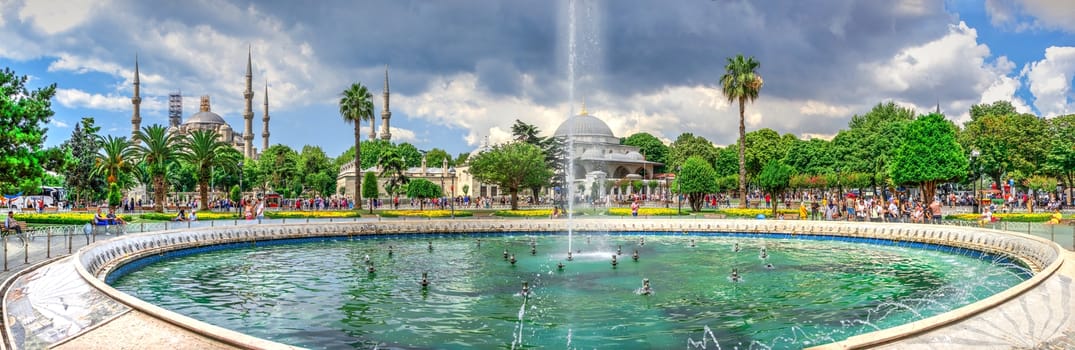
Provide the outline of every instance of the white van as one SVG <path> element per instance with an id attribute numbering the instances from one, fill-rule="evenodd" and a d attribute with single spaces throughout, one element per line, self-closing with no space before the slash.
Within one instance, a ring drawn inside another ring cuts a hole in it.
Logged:
<path id="1" fill-rule="evenodd" d="M 37 207 L 38 200 L 42 200 L 46 207 L 55 207 L 55 201 L 51 196 L 41 195 L 34 195 L 32 196 L 19 196 L 8 201 L 8 209 L 17 209 L 21 210 L 25 208 L 29 208 L 32 209 Z"/>

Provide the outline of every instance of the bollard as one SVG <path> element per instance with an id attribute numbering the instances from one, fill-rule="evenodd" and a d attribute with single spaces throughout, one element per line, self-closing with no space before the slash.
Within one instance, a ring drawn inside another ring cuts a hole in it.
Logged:
<path id="1" fill-rule="evenodd" d="M 8 254 L 7 243 L 8 237 L 4 235 L 3 240 L 3 249 L 4 271 L 8 271 L 8 258 L 7 260 Z"/>
<path id="2" fill-rule="evenodd" d="M 1031 223 L 1027 222 L 1027 234 L 1030 235 L 1031 233 Z"/>
<path id="3" fill-rule="evenodd" d="M 71 254 L 72 252 L 73 240 L 73 232 L 69 232 L 67 236 L 68 237 L 67 241 L 68 245 L 68 254 Z"/>
<path id="4" fill-rule="evenodd" d="M 306 218 L 306 223 L 309 223 L 309 217 Z"/>
<path id="5" fill-rule="evenodd" d="M 50 228 L 47 233 L 46 243 L 47 241 L 46 250 L 46 259 L 50 258 L 51 246 L 51 241 L 52 231 Z"/>
<path id="6" fill-rule="evenodd" d="M 282 218 L 281 220 L 281 224 L 286 224 L 286 218 Z"/>
<path id="7" fill-rule="evenodd" d="M 1055 237 L 1055 225 L 1050 225 L 1050 231 L 1051 241 L 1056 242 Z"/>
<path id="8" fill-rule="evenodd" d="M 28 264 L 28 249 L 29 241 L 27 238 L 23 238 L 22 240 L 24 247 L 24 264 Z"/>
<path id="9" fill-rule="evenodd" d="M 189 221 L 187 221 L 187 227 L 189 230 L 191 226 L 191 222 Z"/>
<path id="10" fill-rule="evenodd" d="M 215 221 L 211 220 L 210 219 L 210 223 L 211 227 L 215 227 Z"/>

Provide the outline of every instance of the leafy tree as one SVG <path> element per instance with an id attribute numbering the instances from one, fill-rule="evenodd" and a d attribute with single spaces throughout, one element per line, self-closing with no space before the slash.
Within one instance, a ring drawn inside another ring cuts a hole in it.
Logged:
<path id="1" fill-rule="evenodd" d="M 267 186 L 266 190 L 285 193 L 285 189 L 291 189 L 298 183 L 300 191 L 302 188 L 300 179 L 299 164 L 299 155 L 291 147 L 281 144 L 276 144 L 263 151 L 257 162 L 258 172 L 264 174 L 263 183 Z"/>
<path id="2" fill-rule="evenodd" d="M 242 199 L 241 190 L 238 185 L 233 185 L 229 192 L 229 198 L 232 202 L 237 203 Z"/>
<path id="3" fill-rule="evenodd" d="M 380 160 L 380 164 L 382 171 L 380 176 L 387 179 L 384 187 L 387 192 L 393 195 L 397 195 L 402 192 L 403 188 L 410 180 L 406 173 L 408 167 L 405 163 L 402 157 L 395 148 L 387 150 L 382 156 Z"/>
<path id="4" fill-rule="evenodd" d="M 700 157 L 690 157 L 682 165 L 676 179 L 678 188 L 686 195 L 692 211 L 700 211 L 703 203 L 704 195 L 717 192 L 718 188 L 716 180 L 716 173 L 710 164 Z"/>
<path id="5" fill-rule="evenodd" d="M 980 154 L 974 161 L 977 167 L 997 183 L 1003 182 L 1002 176 L 1022 173 L 1023 177 L 1039 172 L 1038 166 L 1046 161 L 1049 145 L 1049 130 L 1047 122 L 1033 115 L 1016 113 L 1014 107 L 1007 101 L 998 101 L 988 105 L 984 104 L 971 106 L 971 120 L 964 124 L 964 129 L 960 136 L 961 143 L 969 154 L 971 150 L 978 149 Z"/>
<path id="6" fill-rule="evenodd" d="M 379 196 L 377 183 L 377 179 L 376 175 L 372 172 L 366 172 L 363 178 L 363 196 L 370 199 L 369 211 L 372 215 L 374 206 L 373 201 Z"/>
<path id="7" fill-rule="evenodd" d="M 209 200 L 208 195 L 211 176 L 211 170 L 217 167 L 223 168 L 236 167 L 241 158 L 236 157 L 238 152 L 228 152 L 232 147 L 221 140 L 219 134 L 214 130 L 194 130 L 184 141 L 185 152 L 179 156 L 192 166 L 196 174 L 199 197 L 199 210 L 208 210 Z"/>
<path id="8" fill-rule="evenodd" d="M 65 176 L 65 185 L 70 191 L 70 195 L 74 200 L 76 206 L 85 206 L 86 202 L 98 199 L 105 189 L 107 184 L 101 177 L 91 175 L 93 172 L 98 148 L 96 132 L 100 129 L 94 123 L 94 119 L 87 117 L 76 124 L 70 138 L 64 142 L 61 146 L 68 160 L 63 170 Z"/>
<path id="9" fill-rule="evenodd" d="M 436 198 L 443 196 L 443 192 L 441 187 L 428 180 L 419 178 L 408 182 L 406 192 L 407 197 L 423 199 Z M 424 200 L 420 201 L 420 210 L 424 210 Z"/>
<path id="10" fill-rule="evenodd" d="M 708 163 L 714 164 L 717 156 L 717 150 L 710 141 L 700 136 L 696 136 L 691 133 L 683 133 L 670 145 L 669 150 L 668 162 L 666 166 L 674 170 L 676 166 L 680 166 L 685 160 L 693 156 L 700 157 Z"/>
<path id="11" fill-rule="evenodd" d="M 755 179 L 764 167 L 769 161 L 782 159 L 786 157 L 788 149 L 793 142 L 797 140 L 793 135 L 787 134 L 782 137 L 774 130 L 768 128 L 764 128 L 747 133 L 745 138 L 747 147 L 746 146 L 745 162 L 747 169 L 747 179 Z"/>
<path id="12" fill-rule="evenodd" d="M 38 186 L 44 172 L 43 165 L 44 159 L 43 144 L 45 140 L 46 126 L 54 113 L 51 109 L 51 100 L 55 93 L 55 83 L 32 91 L 27 89 L 26 84 L 28 80 L 27 76 L 18 77 L 13 70 L 5 68 L 0 74 L 0 193 L 13 193 L 19 190 L 31 190 Z"/>
<path id="13" fill-rule="evenodd" d="M 470 188 L 469 184 L 464 184 L 461 189 L 463 194 L 468 196 Z"/>
<path id="14" fill-rule="evenodd" d="M 738 166 L 737 145 L 728 145 L 728 146 L 715 149 L 715 157 L 714 168 L 719 176 L 736 175 L 736 187 L 738 187 L 737 180 L 739 166 Z"/>
<path id="15" fill-rule="evenodd" d="M 553 137 L 539 137 L 540 129 L 533 125 L 525 123 L 517 119 L 512 126 L 512 135 L 516 142 L 528 143 L 537 147 L 543 152 L 546 165 L 552 171 L 553 175 L 550 180 L 544 183 L 529 186 L 533 197 L 538 198 L 541 187 L 547 185 L 555 187 L 562 186 L 566 179 L 566 168 L 563 144 L 563 140 Z"/>
<path id="16" fill-rule="evenodd" d="M 446 159 L 448 162 L 448 167 L 454 166 L 453 159 L 447 152 L 442 149 L 434 148 L 424 153 L 427 160 L 427 164 L 431 166 L 440 166 Z"/>
<path id="17" fill-rule="evenodd" d="M 122 191 L 117 183 L 114 182 L 110 184 L 109 189 L 108 196 L 107 194 L 108 205 L 110 209 L 114 209 L 120 205 L 122 201 Z"/>
<path id="18" fill-rule="evenodd" d="M 889 169 L 891 178 L 898 184 L 917 184 L 921 186 L 925 201 L 931 201 L 934 197 L 937 183 L 964 176 L 967 170 L 968 162 L 962 148 L 956 140 L 956 127 L 939 114 L 928 114 L 920 117 L 908 125 Z"/>
<path id="19" fill-rule="evenodd" d="M 465 164 L 468 160 L 470 153 L 464 152 L 460 153 L 459 153 L 454 161 L 454 164 L 460 165 Z"/>
<path id="20" fill-rule="evenodd" d="M 518 193 L 520 189 L 546 183 L 553 173 L 546 165 L 543 152 L 536 146 L 527 143 L 517 142 L 512 142 L 507 144 L 494 146 L 491 150 L 481 153 L 469 161 L 471 165 L 469 171 L 478 181 L 497 185 L 502 189 L 507 189 L 511 197 L 511 210 L 518 210 Z"/>
<path id="21" fill-rule="evenodd" d="M 839 132 L 833 140 L 833 146 L 837 162 L 836 166 L 843 173 L 865 173 L 871 175 L 868 183 L 859 187 L 874 186 L 876 191 L 876 186 L 884 184 L 884 180 L 890 172 L 889 167 L 892 163 L 892 159 L 901 142 L 901 136 L 906 128 L 914 119 L 914 111 L 910 109 L 901 107 L 892 102 L 877 104 L 871 111 L 863 115 L 854 115 L 849 123 L 849 128 Z"/>
<path id="22" fill-rule="evenodd" d="M 1024 186 L 1032 190 L 1036 193 L 1045 192 L 1050 192 L 1054 191 L 1058 183 L 1058 181 L 1054 178 L 1049 177 L 1045 176 L 1037 175 L 1029 177 L 1023 181 Z"/>
<path id="23" fill-rule="evenodd" d="M 781 162 L 788 165 L 802 174 L 819 175 L 829 173 L 834 171 L 837 161 L 832 142 L 816 138 L 808 140 L 795 140 L 790 144 L 786 155 Z"/>
<path id="24" fill-rule="evenodd" d="M 648 161 L 656 162 L 665 164 L 668 160 L 669 147 L 653 135 L 645 132 L 633 134 L 621 140 L 621 144 L 638 147 L 645 156 Z M 658 173 L 664 172 L 664 165 L 654 167 L 653 172 Z"/>
<path id="25" fill-rule="evenodd" d="M 335 192 L 336 178 L 339 172 L 339 168 L 324 152 L 320 147 L 314 146 L 306 145 L 298 155 L 298 175 L 295 183 L 322 196 L 328 196 Z"/>
<path id="26" fill-rule="evenodd" d="M 361 121 L 366 120 L 372 120 L 374 107 L 372 100 L 372 95 L 366 87 L 360 83 L 354 83 L 347 89 L 343 91 L 339 104 L 339 111 L 346 124 L 353 124 L 354 128 L 355 148 L 355 154 L 354 163 L 356 167 L 356 174 L 360 172 L 362 163 L 361 161 L 360 126 Z M 355 202 L 355 210 L 361 210 L 361 185 L 358 180 L 356 175 Z"/>
<path id="27" fill-rule="evenodd" d="M 146 164 L 145 170 L 152 179 L 154 195 L 154 211 L 163 213 L 165 197 L 168 191 L 166 180 L 169 170 L 177 163 L 181 155 L 180 147 L 184 142 L 182 137 L 168 132 L 164 126 L 158 124 L 144 127 L 136 133 L 135 138 L 140 142 L 136 147 L 135 158 Z"/>
<path id="28" fill-rule="evenodd" d="M 778 160 L 770 160 L 763 168 L 758 176 L 758 184 L 761 188 L 772 196 L 772 198 L 778 198 L 780 193 L 789 187 L 790 179 L 793 173 L 792 167 L 783 163 Z M 772 205 L 772 216 L 776 217 L 777 211 L 777 205 Z"/>
<path id="29" fill-rule="evenodd" d="M 422 153 L 412 144 L 404 142 L 396 145 L 393 148 L 396 155 L 402 159 L 407 167 L 417 167 L 421 165 Z M 427 166 L 435 166 L 427 162 Z"/>
<path id="30" fill-rule="evenodd" d="M 729 102 L 738 102 L 739 106 L 739 188 L 739 198 L 746 199 L 746 185 L 747 173 L 745 153 L 746 143 L 745 120 L 745 102 L 754 102 L 758 97 L 763 84 L 763 78 L 755 71 L 760 67 L 760 63 L 755 60 L 753 56 L 746 58 L 741 54 L 733 58 L 728 58 L 725 68 L 725 73 L 720 79 L 722 92 L 727 98 Z M 745 200 L 741 200 L 739 206 L 744 209 L 747 204 Z"/>
<path id="31" fill-rule="evenodd" d="M 1045 161 L 1042 165 L 1043 172 L 1057 177 L 1064 183 L 1066 188 L 1071 189 L 1075 186 L 1075 138 L 1071 137 L 1075 134 L 1075 114 L 1054 117 L 1049 122 L 1050 137 L 1049 135 L 1050 144 L 1046 156 Z M 1068 196 L 1069 204 L 1072 196 Z"/>

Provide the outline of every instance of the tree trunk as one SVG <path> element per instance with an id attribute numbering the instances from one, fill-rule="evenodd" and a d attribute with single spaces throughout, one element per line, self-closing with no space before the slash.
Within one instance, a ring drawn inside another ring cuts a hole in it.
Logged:
<path id="1" fill-rule="evenodd" d="M 361 178 L 362 172 L 360 156 L 360 121 L 356 121 L 354 134 L 355 138 L 355 149 L 356 147 L 354 167 L 355 165 L 355 195 L 354 200 L 355 206 L 354 210 L 361 210 L 362 199 L 361 196 Z"/>
<path id="2" fill-rule="evenodd" d="M 154 175 L 153 180 L 155 193 L 154 194 L 154 211 L 160 213 L 164 213 L 164 201 L 166 194 L 166 186 L 165 182 L 164 175 Z"/>
<path id="3" fill-rule="evenodd" d="M 200 197 L 199 210 L 208 210 L 208 182 L 204 180 L 199 181 L 199 191 Z"/>
<path id="4" fill-rule="evenodd" d="M 746 208 L 747 204 L 746 193 L 747 193 L 746 186 L 745 152 L 745 102 L 744 98 L 739 98 L 739 158 L 739 195 L 740 197 L 739 208 Z"/>
<path id="5" fill-rule="evenodd" d="M 931 203 L 934 200 L 936 181 L 931 180 L 929 181 L 922 182 L 923 202 L 927 204 Z"/>
<path id="6" fill-rule="evenodd" d="M 511 210 L 518 210 L 518 188 L 514 188 L 510 189 L 510 198 Z"/>
<path id="7" fill-rule="evenodd" d="M 374 204 L 374 199 L 372 198 L 370 198 L 369 209 L 369 214 L 373 214 Z"/>
<path id="8" fill-rule="evenodd" d="M 771 217 L 776 217 L 778 208 L 779 206 L 776 200 L 780 197 L 779 196 L 777 191 L 769 192 L 772 199 L 771 202 L 771 206 L 772 210 L 771 213 Z"/>

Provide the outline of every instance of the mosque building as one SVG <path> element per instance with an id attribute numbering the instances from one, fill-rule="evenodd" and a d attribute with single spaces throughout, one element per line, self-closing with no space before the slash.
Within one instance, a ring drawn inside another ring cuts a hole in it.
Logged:
<path id="1" fill-rule="evenodd" d="M 244 111 L 242 115 L 245 123 L 243 132 L 237 132 L 218 114 L 212 111 L 209 95 L 201 96 L 199 111 L 183 121 L 182 96 L 177 92 L 169 95 L 169 133 L 181 135 L 187 135 L 196 130 L 212 130 L 217 132 L 219 139 L 242 153 L 245 158 L 256 159 L 260 154 L 258 150 L 254 145 L 254 133 L 252 129 L 254 114 L 252 108 L 254 94 L 252 90 L 252 65 L 251 56 L 249 51 L 245 77 L 245 88 L 243 95 L 245 104 Z M 134 87 L 132 124 L 132 140 L 139 142 L 133 136 L 141 127 L 140 104 L 140 80 L 138 63 L 136 57 L 133 83 Z M 263 109 L 262 151 L 269 147 L 269 110 L 267 82 L 266 81 Z"/>

